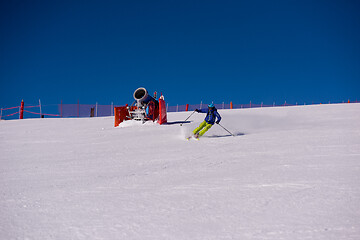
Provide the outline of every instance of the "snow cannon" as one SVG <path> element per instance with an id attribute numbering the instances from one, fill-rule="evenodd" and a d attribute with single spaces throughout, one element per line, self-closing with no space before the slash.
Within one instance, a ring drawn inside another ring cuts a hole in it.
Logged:
<path id="1" fill-rule="evenodd" d="M 144 87 L 140 87 L 134 91 L 133 96 L 135 100 L 131 106 L 125 105 L 127 106 L 117 107 L 114 108 L 115 118 L 115 127 L 119 125 L 122 121 L 129 120 L 134 120 L 143 122 L 150 120 L 155 121 L 157 120 L 159 124 L 167 123 L 166 108 L 165 103 L 163 95 L 160 96 L 159 100 L 156 100 L 156 92 L 154 93 L 154 97 L 150 96 L 148 92 Z"/>

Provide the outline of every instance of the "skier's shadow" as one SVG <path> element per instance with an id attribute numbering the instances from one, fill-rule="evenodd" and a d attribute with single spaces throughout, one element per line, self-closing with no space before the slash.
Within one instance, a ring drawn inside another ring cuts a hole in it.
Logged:
<path id="1" fill-rule="evenodd" d="M 174 122 L 167 122 L 166 125 L 173 125 L 180 124 L 191 123 L 191 121 L 176 121 Z"/>
<path id="2" fill-rule="evenodd" d="M 242 136 L 246 134 L 244 133 L 238 132 L 240 133 L 234 133 L 233 135 L 229 134 L 221 135 L 217 135 L 203 136 L 201 137 L 210 138 L 216 138 L 229 137 L 234 136 L 234 137 L 238 136 Z"/>

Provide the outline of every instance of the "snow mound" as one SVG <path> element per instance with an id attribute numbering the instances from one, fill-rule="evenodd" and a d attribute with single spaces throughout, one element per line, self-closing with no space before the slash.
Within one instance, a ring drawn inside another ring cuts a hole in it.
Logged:
<path id="1" fill-rule="evenodd" d="M 142 121 L 130 120 L 126 121 L 124 121 L 120 123 L 118 127 L 120 128 L 133 127 L 137 127 L 152 126 L 157 125 L 157 123 L 152 121 L 147 121 L 143 123 Z"/>
<path id="2" fill-rule="evenodd" d="M 112 117 L 72 119 L 36 119 L 0 121 L 0 239 L 185 239 L 293 239 L 315 239 L 319 240 L 360 239 L 360 184 L 360 104 L 339 104 L 255 109 L 218 110 L 222 117 L 221 124 L 237 136 L 232 136 L 219 126 L 215 125 L 198 141 L 184 141 L 185 137 L 204 119 L 205 115 L 196 113 L 186 122 L 189 112 L 173 113 L 168 114 L 168 124 L 161 126 L 150 121 L 141 126 L 139 122 L 127 121 L 114 129 Z"/>

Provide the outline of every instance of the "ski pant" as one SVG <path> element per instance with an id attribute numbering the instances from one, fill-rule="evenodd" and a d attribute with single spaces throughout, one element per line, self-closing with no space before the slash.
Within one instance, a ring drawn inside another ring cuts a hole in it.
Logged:
<path id="1" fill-rule="evenodd" d="M 199 126 L 199 127 L 194 130 L 193 132 L 194 136 L 196 133 L 199 133 L 199 136 L 201 136 L 212 127 L 212 124 L 210 124 L 205 121 L 203 121 Z"/>

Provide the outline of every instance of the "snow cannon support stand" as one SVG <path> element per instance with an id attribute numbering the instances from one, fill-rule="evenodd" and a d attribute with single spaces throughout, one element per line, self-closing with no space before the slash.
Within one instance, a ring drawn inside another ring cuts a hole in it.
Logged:
<path id="1" fill-rule="evenodd" d="M 115 118 L 115 128 L 123 121 L 128 120 L 134 120 L 143 122 L 150 120 L 154 121 L 158 120 L 158 124 L 163 124 L 167 122 L 166 109 L 164 98 L 161 94 L 159 100 L 156 100 L 156 91 L 153 98 L 148 93 L 146 89 L 141 87 L 135 90 L 133 96 L 135 100 L 130 107 L 128 105 L 114 108 Z"/>

